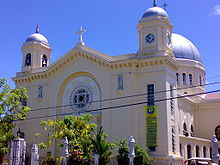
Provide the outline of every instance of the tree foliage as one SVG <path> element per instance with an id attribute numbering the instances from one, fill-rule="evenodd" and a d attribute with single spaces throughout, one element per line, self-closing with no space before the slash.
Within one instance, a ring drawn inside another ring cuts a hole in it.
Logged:
<path id="1" fill-rule="evenodd" d="M 136 143 L 135 148 L 135 155 L 136 155 L 134 159 L 134 165 L 151 165 L 153 160 L 145 150 L 138 145 Z"/>
<path id="2" fill-rule="evenodd" d="M 99 165 L 107 165 L 110 158 L 112 154 L 112 149 L 115 145 L 114 143 L 108 142 L 107 143 L 106 137 L 107 139 L 107 134 L 103 132 L 103 131 L 102 127 L 98 127 L 96 132 L 95 133 L 93 137 L 92 135 L 91 143 L 93 147 L 92 146 L 92 150 L 94 154 L 98 154 L 100 156 L 99 159 Z"/>
<path id="3" fill-rule="evenodd" d="M 15 137 L 12 133 L 13 128 L 15 127 L 15 123 L 12 121 L 26 119 L 26 115 L 27 113 L 30 109 L 26 106 L 22 105 L 22 103 L 26 102 L 28 97 L 26 88 L 22 87 L 16 89 L 12 89 L 6 82 L 7 80 L 2 78 L 1 80 L 0 78 L 0 154 L 4 154 L 8 152 L 8 148 L 9 142 Z"/>
<path id="4" fill-rule="evenodd" d="M 116 156 L 119 165 L 127 165 L 129 164 L 128 151 L 128 145 L 125 139 L 121 140 L 120 141 L 118 144 L 118 153 L 117 158 Z"/>
<path id="5" fill-rule="evenodd" d="M 144 149 L 142 148 L 137 144 L 135 144 L 135 152 L 134 165 L 151 165 L 152 163 L 152 159 Z M 117 160 L 119 165 L 124 165 L 129 164 L 128 151 L 128 144 L 126 140 L 124 139 L 120 140 L 120 141 L 118 145 L 118 151 Z"/>
<path id="6" fill-rule="evenodd" d="M 39 144 L 40 148 L 48 148 L 52 144 L 53 140 L 57 140 L 61 142 L 58 145 L 63 148 L 62 140 L 67 137 L 69 144 L 69 148 L 70 158 L 67 164 L 85 165 L 89 165 L 93 158 L 93 154 L 100 154 L 100 165 L 105 165 L 112 153 L 111 151 L 110 151 L 114 144 L 106 141 L 107 135 L 103 131 L 101 127 L 96 127 L 98 126 L 90 121 L 92 116 L 90 114 L 86 114 L 81 116 L 66 116 L 62 119 L 54 120 L 42 121 L 41 124 L 48 135 L 46 138 L 46 141 Z"/>

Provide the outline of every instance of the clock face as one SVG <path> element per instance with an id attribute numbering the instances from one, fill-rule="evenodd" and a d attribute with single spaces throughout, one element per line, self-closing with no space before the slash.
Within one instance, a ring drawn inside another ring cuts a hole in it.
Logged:
<path id="1" fill-rule="evenodd" d="M 145 41 L 148 43 L 152 43 L 155 39 L 155 35 L 151 33 L 150 33 L 146 36 Z"/>
<path id="2" fill-rule="evenodd" d="M 167 41 L 168 45 L 171 45 L 171 36 L 168 32 L 167 34 Z"/>

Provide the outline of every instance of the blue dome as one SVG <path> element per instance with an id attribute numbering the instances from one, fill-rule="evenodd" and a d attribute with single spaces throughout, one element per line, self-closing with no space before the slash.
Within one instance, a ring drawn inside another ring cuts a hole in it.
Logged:
<path id="1" fill-rule="evenodd" d="M 168 17 L 168 16 L 167 12 L 163 9 L 159 7 L 154 7 L 147 9 L 144 13 L 142 17 L 143 18 L 153 16 L 159 16 Z"/>
<path id="2" fill-rule="evenodd" d="M 29 35 L 27 39 L 26 38 L 26 42 L 34 41 L 43 42 L 48 44 L 48 41 L 42 34 L 38 33 L 34 33 L 30 35 Z"/>
<path id="3" fill-rule="evenodd" d="M 187 59 L 197 61 L 201 63 L 202 63 L 201 57 L 199 52 L 198 50 L 193 43 L 184 37 L 178 34 L 172 33 L 172 45 L 174 56 L 177 58 Z"/>

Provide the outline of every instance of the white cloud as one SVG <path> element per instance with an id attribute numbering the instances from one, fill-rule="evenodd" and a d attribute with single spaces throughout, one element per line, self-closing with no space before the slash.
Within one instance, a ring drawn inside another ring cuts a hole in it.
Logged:
<path id="1" fill-rule="evenodd" d="M 220 17 L 220 5 L 216 5 L 215 7 L 214 5 L 212 12 L 211 11 L 210 16 L 212 16 L 219 15 Z"/>

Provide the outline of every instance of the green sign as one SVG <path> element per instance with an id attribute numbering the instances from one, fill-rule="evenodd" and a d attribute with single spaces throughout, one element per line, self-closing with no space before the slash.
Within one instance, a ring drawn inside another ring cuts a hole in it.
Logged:
<path id="1" fill-rule="evenodd" d="M 158 124 L 158 107 L 156 106 L 147 106 L 145 107 L 146 119 L 146 143 L 148 147 L 153 147 L 157 146 L 157 140 Z"/>

